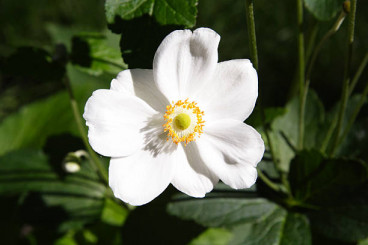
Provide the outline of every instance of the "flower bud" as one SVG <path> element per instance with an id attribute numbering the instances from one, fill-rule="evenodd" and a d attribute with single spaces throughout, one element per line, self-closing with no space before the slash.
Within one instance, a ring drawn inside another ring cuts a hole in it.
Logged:
<path id="1" fill-rule="evenodd" d="M 343 9 L 346 14 L 350 13 L 350 0 L 345 0 L 347 1 L 344 1 L 343 5 Z"/>

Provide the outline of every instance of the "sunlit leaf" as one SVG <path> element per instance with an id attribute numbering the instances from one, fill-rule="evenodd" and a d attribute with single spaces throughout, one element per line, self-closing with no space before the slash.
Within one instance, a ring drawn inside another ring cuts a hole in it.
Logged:
<path id="1" fill-rule="evenodd" d="M 119 45 L 117 40 L 115 48 L 108 45 L 108 41 L 106 36 L 102 34 L 98 33 L 85 33 L 73 37 L 72 44 L 72 51 L 71 58 L 72 62 L 76 65 L 81 69 L 92 75 L 100 75 L 104 72 L 111 73 L 115 75 L 121 71 L 127 68 L 127 66 L 124 62 L 119 51 Z M 113 33 L 108 36 L 114 35 Z"/>
<path id="2" fill-rule="evenodd" d="M 116 16 L 117 16 L 124 20 L 129 20 L 135 18 L 140 17 L 145 14 L 152 16 L 154 16 L 158 23 L 165 25 L 182 25 L 188 27 L 194 27 L 197 13 L 197 0 L 137 0 L 139 1 L 131 0 L 106 0 L 105 6 L 107 22 L 111 24 L 115 21 Z"/>

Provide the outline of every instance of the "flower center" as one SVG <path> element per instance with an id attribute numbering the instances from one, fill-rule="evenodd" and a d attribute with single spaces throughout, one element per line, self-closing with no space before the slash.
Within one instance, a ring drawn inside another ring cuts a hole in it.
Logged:
<path id="1" fill-rule="evenodd" d="M 185 130 L 186 129 L 190 126 L 191 120 L 190 116 L 184 113 L 180 113 L 182 114 L 177 115 L 174 119 L 175 126 L 181 130 Z"/>
<path id="2" fill-rule="evenodd" d="M 172 104 L 166 107 L 166 112 L 164 116 L 165 123 L 163 126 L 165 132 L 168 132 L 168 136 L 167 140 L 171 137 L 172 141 L 176 144 L 184 142 L 185 147 L 189 142 L 194 141 L 202 134 L 205 121 L 201 120 L 205 112 L 201 111 L 195 102 L 188 102 L 188 98 L 184 101 L 178 100 L 176 103 L 172 102 Z"/>

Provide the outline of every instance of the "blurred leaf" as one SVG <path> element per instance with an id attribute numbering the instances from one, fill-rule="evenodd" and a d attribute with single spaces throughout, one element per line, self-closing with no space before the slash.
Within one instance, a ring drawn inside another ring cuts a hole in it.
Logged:
<path id="1" fill-rule="evenodd" d="M 86 165 L 82 165 L 81 171 L 74 174 L 68 174 L 64 176 L 59 176 L 50 165 L 46 156 L 41 151 L 27 150 L 19 150 L 0 157 L 0 195 L 13 195 L 28 194 L 22 205 L 24 219 L 28 222 L 38 225 L 58 225 L 58 231 L 65 231 L 74 228 L 79 228 L 84 224 L 100 218 L 104 201 L 105 186 L 93 179 L 88 178 L 88 174 L 91 170 Z"/>
<path id="2" fill-rule="evenodd" d="M 26 147 L 41 148 L 44 144 L 48 136 L 68 132 L 74 135 L 79 135 L 72 112 L 67 92 L 60 92 L 55 95 L 49 97 L 43 100 L 32 103 L 22 107 L 20 111 L 9 116 L 0 123 L 0 155 L 13 150 Z M 83 110 L 86 101 L 93 91 L 99 88 L 107 87 L 111 80 L 112 76 L 106 75 L 95 77 L 79 71 L 69 65 L 68 70 L 68 74 L 73 87 L 75 96 L 79 104 L 81 114 Z"/>
<path id="3" fill-rule="evenodd" d="M 335 204 L 337 199 L 352 191 L 368 180 L 368 167 L 364 162 L 355 160 L 341 159 L 326 159 L 322 154 L 315 150 L 303 151 L 297 154 L 291 164 L 289 175 L 290 184 L 292 189 L 293 195 L 297 200 L 311 204 L 324 206 L 328 205 Z"/>
<path id="4" fill-rule="evenodd" d="M 311 237 L 308 219 L 304 215 L 288 212 L 281 208 L 278 207 L 269 214 L 256 222 L 246 223 L 238 226 L 233 229 L 234 236 L 228 245 L 259 245 L 268 244 L 291 245 L 297 244 L 300 245 L 311 245 Z"/>
<path id="5" fill-rule="evenodd" d="M 310 212 L 308 215 L 311 221 L 312 230 L 332 239 L 336 239 L 347 242 L 356 242 L 368 237 L 368 207 L 367 203 L 368 197 L 368 185 L 367 183 L 352 193 L 344 193 L 339 200 L 329 207 L 324 208 L 318 211 Z"/>
<path id="6" fill-rule="evenodd" d="M 308 10 L 319 20 L 324 21 L 332 19 L 336 14 L 339 10 L 342 10 L 342 4 L 345 0 L 304 0 L 305 5 Z"/>
<path id="7" fill-rule="evenodd" d="M 272 141 L 275 148 L 274 150 L 280 162 L 280 165 L 284 171 L 288 171 L 290 162 L 295 154 L 289 144 L 296 148 L 298 140 L 299 104 L 297 96 L 286 105 L 287 112 L 282 116 L 276 118 L 271 125 L 272 132 L 270 135 Z M 308 149 L 317 147 L 321 144 L 320 137 L 320 129 L 324 122 L 325 114 L 323 106 L 316 93 L 310 90 L 307 97 L 305 112 L 305 127 L 304 148 Z"/>
<path id="8" fill-rule="evenodd" d="M 25 106 L 18 112 L 6 118 L 0 125 L 0 155 L 15 149 L 18 149 L 24 147 L 35 147 L 33 148 L 41 147 L 44 143 L 49 135 L 62 133 L 68 131 L 77 135 L 77 129 L 73 122 L 74 118 L 71 112 L 71 109 L 66 92 L 61 92 L 44 100 L 35 102 Z"/>
<path id="9" fill-rule="evenodd" d="M 54 245 L 78 245 L 78 244 L 75 240 L 73 236 L 74 236 L 74 232 L 69 232 L 67 233 L 62 237 L 58 239 L 54 242 Z"/>
<path id="10" fill-rule="evenodd" d="M 33 191 L 31 192 L 54 193 L 65 194 L 79 196 L 83 197 L 100 198 L 104 197 L 105 187 L 101 184 L 97 183 L 94 179 L 92 180 L 87 177 L 89 174 L 90 169 L 83 165 L 81 171 L 74 174 L 66 175 L 64 179 L 60 179 L 60 176 L 54 172 L 45 154 L 40 151 L 30 150 L 20 150 L 18 151 L 14 151 L 0 157 L 0 194 L 12 194 Z M 56 201 L 58 200 L 50 200 L 50 202 Z M 79 203 L 73 201 L 76 205 Z"/>
<path id="11" fill-rule="evenodd" d="M 102 221 L 110 225 L 117 226 L 122 226 L 128 214 L 128 211 L 123 206 L 118 204 L 112 200 L 110 199 L 106 199 L 105 202 L 102 214 Z"/>
<path id="12" fill-rule="evenodd" d="M 201 234 L 196 238 L 189 243 L 189 245 L 227 245 L 232 237 L 232 233 L 225 229 L 219 228 L 210 228 Z"/>
<path id="13" fill-rule="evenodd" d="M 117 16 L 124 20 L 130 20 L 134 18 L 140 17 L 145 14 L 155 17 L 156 21 L 162 25 L 182 25 L 188 27 L 193 27 L 195 24 L 197 12 L 197 8 L 196 7 L 198 3 L 197 0 L 137 0 L 139 1 L 131 0 L 106 0 L 105 7 L 107 22 L 110 24 L 114 23 L 116 15 Z"/>
<path id="14" fill-rule="evenodd" d="M 108 45 L 106 36 L 98 33 L 85 33 L 73 37 L 72 42 L 72 50 L 71 59 L 73 63 L 83 70 L 92 75 L 99 75 L 105 72 L 111 73 L 115 75 L 128 67 L 123 61 L 119 51 L 118 46 L 116 46 L 116 49 Z"/>
<path id="15" fill-rule="evenodd" d="M 262 198 L 247 199 L 233 198 L 215 198 L 211 199 L 189 200 L 175 201 L 168 204 L 168 212 L 173 215 L 178 216 L 184 219 L 189 219 L 194 220 L 198 223 L 205 226 L 214 227 L 226 226 L 227 227 L 246 222 L 253 222 L 273 211 L 277 206 L 277 205 Z"/>
<path id="16" fill-rule="evenodd" d="M 357 245 L 368 245 L 368 238 L 360 241 L 359 241 Z"/>

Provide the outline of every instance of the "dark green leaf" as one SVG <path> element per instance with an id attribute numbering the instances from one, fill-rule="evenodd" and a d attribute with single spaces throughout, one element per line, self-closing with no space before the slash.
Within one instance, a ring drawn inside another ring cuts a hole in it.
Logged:
<path id="1" fill-rule="evenodd" d="M 108 41 L 106 36 L 98 33 L 86 33 L 73 37 L 72 44 L 72 50 L 71 59 L 73 63 L 83 70 L 92 75 L 99 75 L 105 72 L 111 73 L 115 75 L 128 67 L 123 61 L 120 53 L 118 48 L 118 41 L 115 48 L 108 45 Z"/>
<path id="2" fill-rule="evenodd" d="M 105 4 L 106 15 L 107 21 L 110 24 L 114 23 L 116 16 L 117 16 L 124 20 L 130 20 L 134 18 L 140 17 L 145 14 L 155 17 L 156 21 L 162 25 L 182 25 L 188 27 L 193 27 L 195 24 L 197 12 L 197 0 L 137 0 L 139 1 L 131 0 L 107 0 Z"/>
<path id="3" fill-rule="evenodd" d="M 367 203 L 368 197 L 368 184 L 365 184 L 355 191 L 351 193 L 346 193 L 330 207 L 327 207 L 318 211 L 310 212 L 309 215 L 311 221 L 312 229 L 317 232 L 329 238 L 349 242 L 356 242 L 368 237 L 368 207 Z"/>
<path id="4" fill-rule="evenodd" d="M 304 0 L 305 5 L 306 7 L 317 19 L 322 21 L 329 20 L 334 17 L 339 10 L 342 10 L 342 4 L 345 0 Z"/>
<path id="5" fill-rule="evenodd" d="M 65 194 L 85 197 L 98 198 L 104 197 L 105 187 L 94 180 L 87 177 L 85 172 L 92 171 L 82 164 L 82 170 L 75 174 L 66 175 L 63 178 L 56 173 L 48 162 L 47 156 L 40 151 L 28 150 L 19 150 L 7 154 L 0 157 L 0 194 L 18 194 L 28 192 L 57 193 L 61 195 Z"/>
<path id="6" fill-rule="evenodd" d="M 320 152 L 313 150 L 311 151 L 301 151 L 292 161 L 289 174 L 289 178 L 293 194 L 296 199 L 302 202 L 306 202 L 310 204 L 319 205 L 330 205 L 336 203 L 336 200 L 347 193 L 352 191 L 358 187 L 368 179 L 368 170 L 367 165 L 363 162 L 355 160 L 341 159 L 326 159 Z"/>
<path id="7" fill-rule="evenodd" d="M 261 198 L 248 199 L 232 198 L 209 198 L 211 199 L 192 200 L 188 200 L 172 202 L 168 205 L 168 211 L 170 214 L 178 216 L 184 219 L 189 219 L 194 220 L 200 224 L 212 227 L 227 226 L 227 227 L 246 222 L 253 222 L 267 215 L 275 209 L 278 205 Z"/>
<path id="8" fill-rule="evenodd" d="M 311 245 L 311 237 L 308 219 L 304 215 L 288 212 L 281 208 L 278 207 L 258 222 L 247 223 L 238 226 L 233 229 L 234 236 L 233 240 L 228 244 L 233 245 L 260 245 L 267 244 L 290 245 L 298 244 L 299 245 Z"/>

